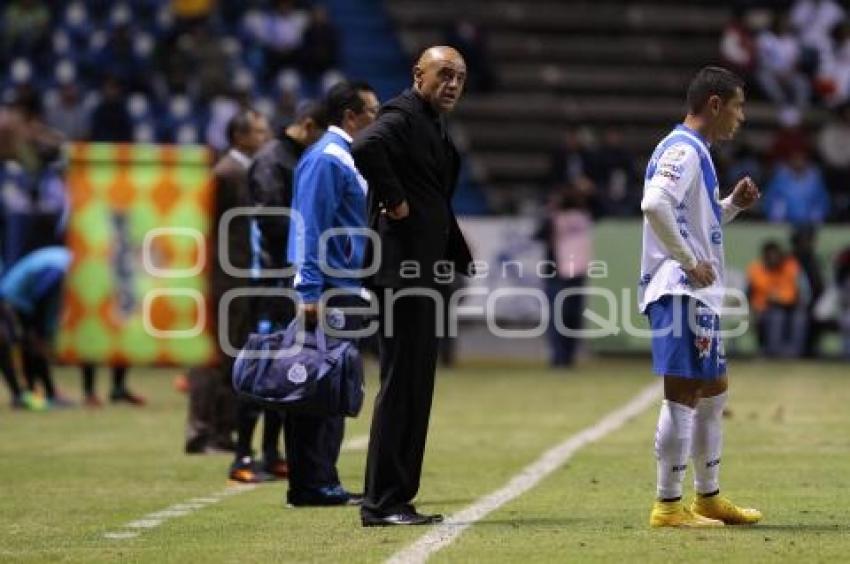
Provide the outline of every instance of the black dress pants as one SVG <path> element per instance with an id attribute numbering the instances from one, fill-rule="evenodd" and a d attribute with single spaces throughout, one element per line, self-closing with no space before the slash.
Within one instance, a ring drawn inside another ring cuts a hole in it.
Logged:
<path id="1" fill-rule="evenodd" d="M 432 298 L 423 296 L 407 296 L 381 306 L 391 311 L 382 311 L 379 342 L 380 360 L 380 388 L 375 403 L 371 429 L 365 483 L 365 497 L 362 512 L 377 515 L 393 513 L 401 509 L 415 497 L 419 488 L 433 393 L 437 353 L 436 322 L 436 304 Z M 392 334 L 387 334 L 387 313 L 392 316 Z"/>

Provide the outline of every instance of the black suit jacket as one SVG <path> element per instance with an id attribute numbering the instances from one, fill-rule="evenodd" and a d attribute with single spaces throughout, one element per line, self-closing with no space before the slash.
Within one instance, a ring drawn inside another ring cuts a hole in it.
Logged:
<path id="1" fill-rule="evenodd" d="M 257 154 L 249 172 L 249 190 L 253 204 L 259 207 L 290 207 L 292 203 L 294 170 L 305 148 L 296 141 L 285 135 L 266 144 Z M 265 269 L 280 269 L 287 266 L 286 254 L 289 229 L 289 218 L 285 216 L 257 216 L 257 223 L 260 233 L 260 264 Z"/>
<path id="2" fill-rule="evenodd" d="M 435 285 L 435 265 L 441 261 L 450 261 L 458 274 L 468 274 L 472 258 L 451 206 L 451 199 L 455 189 L 460 167 L 460 157 L 446 130 L 444 119 L 411 89 L 383 105 L 376 121 L 359 134 L 351 149 L 357 166 L 369 185 L 369 214 L 371 227 L 379 234 L 382 244 L 381 265 L 371 284 L 380 287 L 397 287 L 423 285 L 430 287 Z M 392 220 L 382 211 L 395 206 L 405 200 L 409 203 L 410 215 L 402 220 Z M 415 261 L 419 268 L 419 277 L 410 267 L 411 263 L 406 261 Z M 368 253 L 367 264 L 372 257 Z"/>

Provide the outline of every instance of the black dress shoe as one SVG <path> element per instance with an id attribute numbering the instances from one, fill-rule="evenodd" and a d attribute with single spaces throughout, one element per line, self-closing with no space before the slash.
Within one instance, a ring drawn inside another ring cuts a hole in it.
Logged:
<path id="1" fill-rule="evenodd" d="M 443 516 L 438 514 L 434 515 L 427 515 L 421 514 L 412 509 L 403 509 L 398 512 L 380 515 L 369 512 L 361 512 L 361 522 L 363 527 L 403 526 L 424 525 L 429 525 L 439 523 L 443 521 Z"/>
<path id="2" fill-rule="evenodd" d="M 438 523 L 442 523 L 444 520 L 444 516 L 438 513 L 434 514 L 424 514 L 418 513 L 413 504 L 406 504 L 406 509 L 411 512 L 419 514 L 429 519 L 431 523 L 435 524 Z"/>
<path id="3" fill-rule="evenodd" d="M 329 506 L 352 505 L 360 505 L 363 500 L 362 494 L 354 494 L 346 490 L 340 485 L 328 486 L 315 489 L 295 490 L 289 490 L 287 493 L 287 503 L 292 506 L 296 507 L 309 506 Z"/>

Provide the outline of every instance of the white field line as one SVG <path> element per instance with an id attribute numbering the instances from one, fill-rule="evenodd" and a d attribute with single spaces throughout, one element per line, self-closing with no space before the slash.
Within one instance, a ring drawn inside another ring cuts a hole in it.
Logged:
<path id="1" fill-rule="evenodd" d="M 252 484 L 240 484 L 206 496 L 193 498 L 184 502 L 172 505 L 164 509 L 152 512 L 136 520 L 128 522 L 122 526 L 121 530 L 103 533 L 105 538 L 115 540 L 123 540 L 137 537 L 144 531 L 158 527 L 170 519 L 189 515 L 203 508 L 216 503 L 225 498 L 255 489 L 258 485 Z M 368 446 L 369 435 L 358 435 L 345 442 L 342 446 L 342 450 L 349 451 L 356 451 L 363 450 Z"/>
<path id="2" fill-rule="evenodd" d="M 423 563 L 433 554 L 452 543 L 468 528 L 487 515 L 530 490 L 565 463 L 580 449 L 603 438 L 646 410 L 661 397 L 662 388 L 660 383 L 654 383 L 639 393 L 626 404 L 607 415 L 595 424 L 569 437 L 543 454 L 534 462 L 530 464 L 512 478 L 505 486 L 482 497 L 466 508 L 450 516 L 441 524 L 434 527 L 412 544 L 396 553 L 388 559 L 387 564 L 400 564 Z"/>

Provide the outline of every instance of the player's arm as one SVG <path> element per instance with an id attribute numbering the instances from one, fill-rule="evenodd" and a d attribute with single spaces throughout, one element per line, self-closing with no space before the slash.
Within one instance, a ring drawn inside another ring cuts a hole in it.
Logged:
<path id="1" fill-rule="evenodd" d="M 738 182 L 730 195 L 726 198 L 720 201 L 722 213 L 722 221 L 725 225 L 730 222 L 742 211 L 752 206 L 757 202 L 761 195 L 759 189 L 750 177 L 745 177 Z"/>
<path id="2" fill-rule="evenodd" d="M 698 260 L 682 236 L 676 216 L 676 209 L 682 202 L 695 176 L 699 171 L 699 160 L 694 150 L 683 145 L 674 145 L 666 150 L 659 158 L 653 175 L 647 182 L 641 206 L 643 213 L 654 233 L 672 258 L 677 261 L 695 286 L 700 287 L 710 285 L 714 280 L 715 276 L 710 264 Z"/>
<path id="3" fill-rule="evenodd" d="M 294 284 L 294 288 L 311 314 L 315 311 L 325 285 L 325 278 L 320 261 L 319 243 L 322 233 L 333 226 L 333 219 L 339 204 L 340 197 L 341 173 L 329 158 L 319 158 L 307 162 L 300 166 L 296 176 L 292 210 L 300 215 L 301 221 L 294 223 L 295 229 L 290 229 L 289 250 L 289 261 L 297 266 Z"/>

